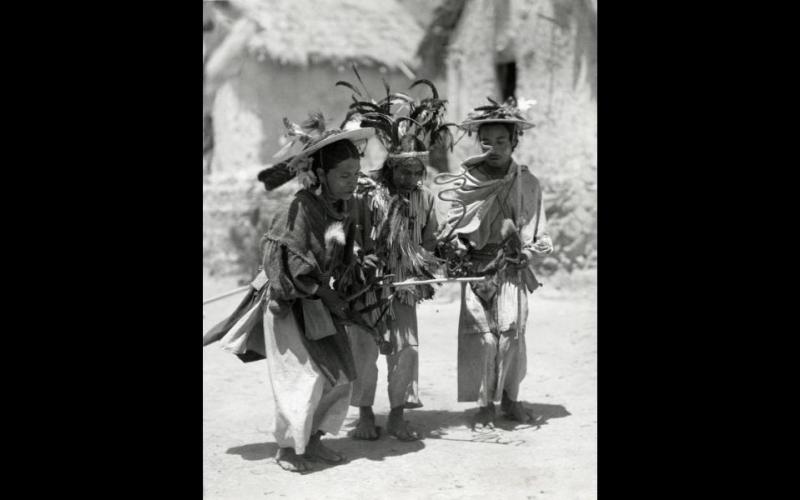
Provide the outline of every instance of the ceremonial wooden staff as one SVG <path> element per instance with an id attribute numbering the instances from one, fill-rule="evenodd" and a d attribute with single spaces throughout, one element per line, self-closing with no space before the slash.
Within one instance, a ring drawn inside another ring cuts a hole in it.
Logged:
<path id="1" fill-rule="evenodd" d="M 458 278 L 440 278 L 424 280 L 409 280 L 394 283 L 390 282 L 386 283 L 380 283 L 380 286 L 387 287 L 405 287 L 428 284 L 456 282 L 482 281 L 486 279 L 485 277 L 462 277 Z M 240 293 L 247 291 L 251 285 L 244 286 L 204 300 L 203 305 Z M 359 296 L 370 288 L 366 287 L 362 290 L 344 300 L 351 301 Z"/>
<path id="2" fill-rule="evenodd" d="M 246 285 L 213 297 L 204 300 L 203 305 L 234 295 L 247 291 L 250 287 L 250 285 Z"/>
<path id="3" fill-rule="evenodd" d="M 520 241 L 520 258 L 522 255 L 523 243 L 521 230 L 522 226 L 522 193 L 521 164 L 517 162 L 517 229 Z M 526 300 L 525 293 L 523 288 L 524 282 L 522 278 L 522 270 L 520 269 L 517 274 L 518 279 L 517 288 L 517 297 L 518 301 L 517 308 L 517 333 L 516 337 L 519 338 L 520 332 L 524 325 L 522 325 L 523 318 L 522 307 L 523 301 Z"/>

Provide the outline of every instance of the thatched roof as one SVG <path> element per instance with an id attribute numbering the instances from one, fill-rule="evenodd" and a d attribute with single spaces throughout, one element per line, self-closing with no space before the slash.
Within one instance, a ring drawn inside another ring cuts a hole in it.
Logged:
<path id="1" fill-rule="evenodd" d="M 366 66 L 383 65 L 390 69 L 399 69 L 405 72 L 416 63 L 415 53 L 424 33 L 411 14 L 394 0 L 234 0 L 234 4 L 241 8 L 245 16 L 255 21 L 259 29 L 248 43 L 249 50 L 260 58 L 269 58 L 282 64 L 305 65 L 323 62 L 338 64 L 354 62 Z"/>

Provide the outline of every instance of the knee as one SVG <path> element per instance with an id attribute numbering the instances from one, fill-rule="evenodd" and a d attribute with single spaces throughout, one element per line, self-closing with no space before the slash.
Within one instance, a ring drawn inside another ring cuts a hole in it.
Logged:
<path id="1" fill-rule="evenodd" d="M 350 336 L 350 344 L 354 357 L 358 363 L 375 363 L 379 356 L 379 349 L 375 342 L 365 331 L 358 329 L 358 327 L 353 327 L 352 329 L 348 329 Z"/>
<path id="2" fill-rule="evenodd" d="M 418 357 L 418 347 L 413 345 L 406 345 L 397 353 L 406 356 L 415 358 Z"/>
<path id="3" fill-rule="evenodd" d="M 395 354 L 394 355 L 395 365 L 399 365 L 404 366 L 416 363 L 418 359 L 418 346 L 406 345 Z"/>

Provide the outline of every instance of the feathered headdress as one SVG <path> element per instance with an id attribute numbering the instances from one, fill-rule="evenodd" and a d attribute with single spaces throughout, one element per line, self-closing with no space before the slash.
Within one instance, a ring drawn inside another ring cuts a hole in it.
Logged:
<path id="1" fill-rule="evenodd" d="M 519 107 L 515 98 L 509 97 L 502 105 L 490 97 L 486 97 L 491 104 L 478 107 L 468 114 L 467 119 L 458 126 L 469 133 L 477 131 L 480 126 L 489 123 L 506 123 L 515 125 L 518 132 L 521 136 L 523 130 L 535 127 L 534 123 L 530 122 L 523 114 L 529 107 L 535 104 L 535 101 L 529 100 L 524 100 Z"/>
<path id="2" fill-rule="evenodd" d="M 339 140 L 345 140 L 358 141 L 366 139 L 373 135 L 374 131 L 369 128 L 363 128 L 352 130 L 326 129 L 326 121 L 321 112 L 312 112 L 307 119 L 299 125 L 290 121 L 285 116 L 282 121 L 286 129 L 284 136 L 286 142 L 273 157 L 282 159 L 275 164 L 261 171 L 258 175 L 258 180 L 263 182 L 268 191 L 276 188 L 296 177 L 306 189 L 317 184 L 317 178 L 313 171 L 309 156 L 320 149 Z M 301 149 L 295 154 L 289 154 L 293 150 Z"/>
<path id="3" fill-rule="evenodd" d="M 355 118 L 360 118 L 361 127 L 374 127 L 377 136 L 392 158 L 416 157 L 424 160 L 431 148 L 438 146 L 449 147 L 452 151 L 453 139 L 449 126 L 458 126 L 454 123 L 446 123 L 444 119 L 447 101 L 440 99 L 438 91 L 433 83 L 425 79 L 414 81 L 409 89 L 425 84 L 430 88 L 432 96 L 418 101 L 407 95 L 399 92 L 392 92 L 387 82 L 383 79 L 386 96 L 377 102 L 368 91 L 355 65 L 351 66 L 363 90 L 363 94 L 355 85 L 345 81 L 339 81 L 334 85 L 347 87 L 353 91 L 351 104 L 343 124 Z"/>
<path id="4" fill-rule="evenodd" d="M 385 96 L 378 100 L 371 95 L 354 64 L 352 68 L 361 88 L 346 81 L 337 81 L 335 86 L 342 86 L 352 90 L 352 102 L 343 124 L 359 119 L 361 127 L 372 127 L 388 154 L 387 160 L 418 159 L 426 163 L 429 152 L 433 147 L 447 147 L 452 150 L 453 138 L 449 128 L 457 124 L 445 122 L 446 101 L 440 98 L 434 83 L 424 79 L 414 81 L 408 89 L 423 85 L 429 87 L 432 96 L 419 100 L 400 92 L 392 92 L 388 83 L 383 79 Z M 376 243 L 374 251 L 385 264 L 387 272 L 400 281 L 412 277 L 432 277 L 440 264 L 437 258 L 422 246 L 422 226 L 425 218 L 422 211 L 422 193 L 418 190 L 403 194 L 390 192 L 388 186 L 379 180 L 396 164 L 388 160 L 380 169 L 372 172 L 372 180 L 363 180 L 363 190 L 374 192 L 370 199 L 370 208 L 374 225 L 370 236 Z M 410 305 L 433 296 L 434 290 L 430 285 L 419 285 L 415 287 L 395 290 L 394 298 Z"/>

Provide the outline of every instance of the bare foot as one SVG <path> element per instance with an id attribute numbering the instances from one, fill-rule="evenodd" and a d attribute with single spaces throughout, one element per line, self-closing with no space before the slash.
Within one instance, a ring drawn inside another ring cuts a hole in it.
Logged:
<path id="1" fill-rule="evenodd" d="M 507 414 L 510 410 L 513 403 L 513 402 L 508 396 L 506 391 L 505 390 L 502 392 L 501 407 L 501 411 L 502 413 Z"/>
<path id="2" fill-rule="evenodd" d="M 374 440 L 378 439 L 379 433 L 378 429 L 375 425 L 375 418 L 373 413 L 371 407 L 361 407 L 359 419 L 356 424 L 356 426 L 350 434 L 353 439 L 362 440 Z"/>
<path id="3" fill-rule="evenodd" d="M 294 448 L 286 447 L 288 448 L 279 448 L 275 458 L 277 464 L 283 469 L 292 472 L 305 472 L 311 469 L 311 468 L 304 458 L 296 454 Z"/>
<path id="4" fill-rule="evenodd" d="M 374 419 L 370 420 L 364 420 L 360 419 L 356 422 L 356 426 L 349 434 L 351 438 L 359 440 L 369 440 L 373 441 L 379 439 L 379 427 L 375 425 Z"/>
<path id="5" fill-rule="evenodd" d="M 518 401 L 514 402 L 512 401 L 505 412 L 505 415 L 509 420 L 518 421 L 522 423 L 533 423 L 537 420 L 531 410 L 526 409 L 522 403 Z"/>
<path id="6" fill-rule="evenodd" d="M 387 433 L 402 441 L 413 441 L 421 439 L 419 435 L 410 425 L 409 422 L 403 419 L 402 407 L 399 412 L 393 410 L 391 411 L 387 420 Z"/>
<path id="7" fill-rule="evenodd" d="M 494 429 L 495 409 L 494 404 L 490 402 L 488 406 L 481 406 L 473 419 L 472 428 L 477 430 L 485 428 L 490 429 Z"/>
<path id="8" fill-rule="evenodd" d="M 333 464 L 337 464 L 344 461 L 344 456 L 323 445 L 320 438 L 321 438 L 322 433 L 318 431 L 311 438 L 306 448 L 306 452 L 304 458 L 314 461 L 321 461 Z"/>

